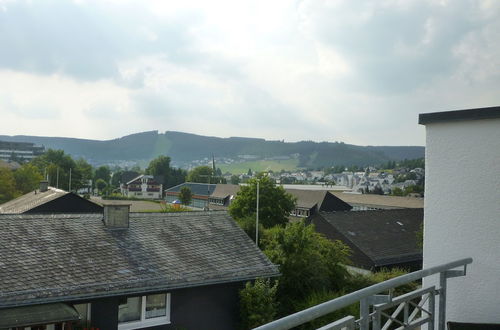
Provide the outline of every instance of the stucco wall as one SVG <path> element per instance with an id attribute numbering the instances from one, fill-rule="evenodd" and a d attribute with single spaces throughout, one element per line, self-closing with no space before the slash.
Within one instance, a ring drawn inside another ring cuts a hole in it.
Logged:
<path id="1" fill-rule="evenodd" d="M 473 262 L 468 268 L 466 277 L 453 278 L 448 281 L 447 320 L 463 322 L 489 322 L 500 323 L 500 141 L 500 119 L 436 123 L 426 124 L 426 176 L 424 226 L 424 268 L 466 257 L 473 257 Z M 425 280 L 424 284 L 437 283 L 437 276 Z"/>

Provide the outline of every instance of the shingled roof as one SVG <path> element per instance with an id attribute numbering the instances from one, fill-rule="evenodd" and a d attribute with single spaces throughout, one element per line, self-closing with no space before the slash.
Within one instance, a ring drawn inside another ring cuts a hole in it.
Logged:
<path id="1" fill-rule="evenodd" d="M 35 212 L 37 208 L 42 209 L 42 206 L 59 199 L 64 198 L 66 201 L 70 199 L 77 200 L 89 212 L 102 212 L 102 207 L 94 202 L 85 199 L 73 193 L 52 187 L 50 187 L 44 192 L 37 190 L 33 191 L 0 205 L 0 214 L 17 214 L 29 212 Z M 55 209 L 49 207 L 50 210 L 42 210 L 41 212 L 49 211 L 52 213 L 67 212 L 66 208 L 62 209 L 59 212 Z M 79 211 L 82 212 L 81 208 Z"/>
<path id="2" fill-rule="evenodd" d="M 327 237 L 334 240 L 339 239 L 349 246 L 353 251 L 352 259 L 354 264 L 366 268 L 375 268 L 398 265 L 399 264 L 420 263 L 422 259 L 422 252 L 418 246 L 416 234 L 423 222 L 423 209 L 392 209 L 390 210 L 379 210 L 348 212 L 321 212 L 312 219 L 317 231 L 321 232 Z"/>
<path id="3" fill-rule="evenodd" d="M 0 215 L 0 308 L 21 305 L 36 304 L 128 294 L 134 294 L 221 283 L 240 281 L 262 277 L 278 276 L 278 270 L 226 213 L 227 212 L 191 212 L 171 214 L 130 213 L 129 229 L 111 230 L 103 224 L 102 215 L 93 214 L 39 215 Z"/>
<path id="4" fill-rule="evenodd" d="M 186 182 L 170 188 L 166 190 L 165 191 L 166 194 L 173 193 L 179 193 L 182 188 L 185 187 L 189 187 L 194 196 L 195 195 L 202 196 L 210 196 L 216 188 L 216 184 L 198 183 L 188 182 Z"/>
<path id="5" fill-rule="evenodd" d="M 240 191 L 240 187 L 239 185 L 227 184 L 217 184 L 213 192 L 210 197 L 217 198 L 225 198 L 232 195 L 235 196 Z"/>
<path id="6" fill-rule="evenodd" d="M 297 207 L 310 209 L 316 205 L 318 206 L 318 210 L 323 211 L 326 207 L 325 211 L 344 210 L 350 210 L 352 207 L 347 203 L 343 201 L 328 191 L 324 190 L 310 190 L 290 189 L 286 189 L 286 192 L 292 195 L 297 198 Z M 330 204 L 328 205 L 323 205 L 324 204 Z"/>
<path id="7" fill-rule="evenodd" d="M 372 194 L 359 194 L 340 192 L 330 192 L 337 197 L 353 206 L 360 205 L 370 207 L 383 209 L 406 208 L 424 208 L 424 199 L 422 198 L 411 197 L 391 196 Z"/>

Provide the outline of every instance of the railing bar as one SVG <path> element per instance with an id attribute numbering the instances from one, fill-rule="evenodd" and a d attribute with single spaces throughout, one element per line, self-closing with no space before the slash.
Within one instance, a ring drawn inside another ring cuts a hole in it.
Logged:
<path id="1" fill-rule="evenodd" d="M 436 313 L 435 304 L 435 291 L 429 294 L 429 310 L 431 311 L 430 320 L 428 328 L 428 330 L 434 330 L 435 320 L 435 311 Z"/>
<path id="2" fill-rule="evenodd" d="M 419 303 L 414 307 L 416 307 L 410 315 L 409 318 L 409 322 L 411 322 L 417 315 L 420 309 L 425 303 L 428 299 L 431 294 L 434 294 L 431 292 L 430 291 L 427 295 L 423 296 Z"/>
<path id="3" fill-rule="evenodd" d="M 391 314 L 391 316 L 386 322 L 382 328 L 382 330 L 387 330 L 390 325 L 392 324 L 392 320 L 391 317 L 398 317 L 396 316 L 400 313 L 404 306 L 404 303 L 400 303 L 402 304 L 399 304 L 395 311 Z"/>
<path id="4" fill-rule="evenodd" d="M 375 305 L 375 308 L 379 308 L 386 309 L 400 304 L 400 303 L 408 301 L 412 299 L 421 297 L 427 293 L 432 292 L 430 291 L 436 290 L 435 289 L 434 285 L 433 287 L 429 287 L 424 289 L 418 289 L 408 293 L 404 294 L 393 299 L 392 302 L 383 304 L 379 304 Z"/>
<path id="5" fill-rule="evenodd" d="M 439 311 L 438 330 L 445 330 L 446 308 L 446 300 L 447 280 L 445 271 L 444 271 L 440 273 L 440 278 L 439 299 Z"/>
<path id="6" fill-rule="evenodd" d="M 354 316 L 350 315 L 336 321 L 315 330 L 329 330 L 342 329 L 342 327 L 346 327 L 349 329 L 354 329 L 354 323 L 355 319 Z"/>
<path id="7" fill-rule="evenodd" d="M 455 268 L 472 263 L 472 258 L 466 258 L 441 265 L 403 275 L 348 294 L 298 312 L 256 328 L 256 330 L 266 330 L 270 329 L 277 330 L 282 330 L 289 329 L 330 313 L 339 309 L 355 303 L 366 297 L 388 290 L 393 287 L 397 287 L 422 278 L 442 272 L 446 270 Z"/>
<path id="8" fill-rule="evenodd" d="M 399 321 L 397 318 L 393 317 L 390 315 L 383 312 L 381 312 L 384 316 L 388 317 L 391 321 L 398 323 L 403 326 L 406 326 L 407 324 L 407 323 Z"/>

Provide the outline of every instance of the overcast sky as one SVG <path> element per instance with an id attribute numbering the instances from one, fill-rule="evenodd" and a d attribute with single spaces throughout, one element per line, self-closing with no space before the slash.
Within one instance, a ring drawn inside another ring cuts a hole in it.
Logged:
<path id="1" fill-rule="evenodd" d="M 286 140 L 340 141 L 364 145 L 425 145 L 425 130 L 417 124 L 418 113 L 500 105 L 500 1 L 422 0 L 381 1 L 319 1 L 240 0 L 110 1 L 22 1 L 0 0 L 0 134 L 58 136 L 98 139 L 110 139 L 141 131 L 154 130 L 174 130 L 221 137 L 242 136 Z"/>

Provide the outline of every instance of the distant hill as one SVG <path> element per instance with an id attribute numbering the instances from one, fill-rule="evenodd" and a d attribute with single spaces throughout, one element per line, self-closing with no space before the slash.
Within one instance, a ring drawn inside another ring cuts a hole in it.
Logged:
<path id="1" fill-rule="evenodd" d="M 6 141 L 31 142 L 50 148 L 63 150 L 74 157 L 83 157 L 93 164 L 112 163 L 122 161 L 148 161 L 161 154 L 170 156 L 174 161 L 181 163 L 210 157 L 212 153 L 217 157 L 237 158 L 242 156 L 260 159 L 278 157 L 294 157 L 299 159 L 298 166 L 316 168 L 335 165 L 372 165 L 393 160 L 411 159 L 424 157 L 424 146 L 359 146 L 347 144 L 340 142 L 319 142 L 308 141 L 294 142 L 268 141 L 263 139 L 235 137 L 225 138 L 211 137 L 172 131 L 161 133 L 157 131 L 150 131 L 125 136 L 120 138 L 104 141 L 72 138 L 27 136 L 23 135 L 11 136 L 0 135 L 0 140 Z"/>

